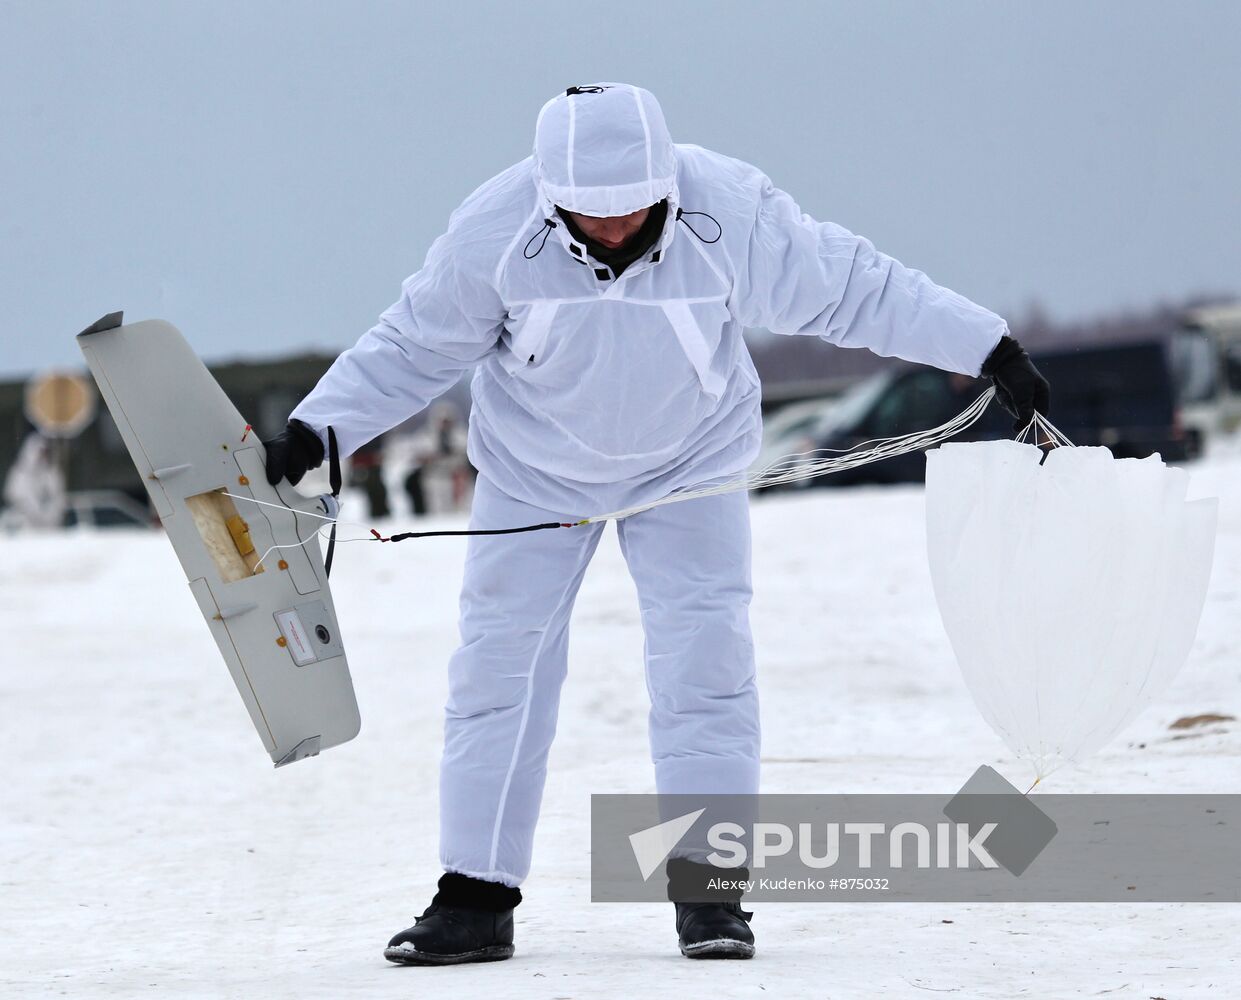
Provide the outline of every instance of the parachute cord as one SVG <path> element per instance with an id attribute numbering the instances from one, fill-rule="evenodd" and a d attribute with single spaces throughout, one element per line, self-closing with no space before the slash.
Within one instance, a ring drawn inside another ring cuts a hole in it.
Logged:
<path id="1" fill-rule="evenodd" d="M 617 520 L 645 510 L 675 502 L 739 491 L 766 488 L 848 470 L 902 454 L 926 449 L 962 432 L 979 420 L 996 394 L 993 386 L 985 391 L 961 413 L 938 427 L 893 437 L 870 439 L 846 449 L 817 449 L 781 457 L 756 473 L 748 473 L 714 485 L 676 492 L 656 501 L 591 517 L 589 521 Z M 820 457 L 827 452 L 838 453 L 828 457 Z"/>
<path id="2" fill-rule="evenodd" d="M 221 495 L 262 506 L 283 510 L 298 516 L 305 516 L 327 522 L 310 535 L 298 541 L 270 547 L 258 561 L 260 565 L 269 553 L 277 549 L 303 547 L 317 534 L 321 535 L 322 529 L 331 525 L 343 525 L 361 528 L 369 532 L 370 537 L 346 539 L 339 539 L 343 542 L 371 541 L 396 542 L 414 538 L 450 536 L 491 535 L 515 534 L 547 529 L 576 527 L 589 523 L 589 518 L 572 522 L 548 522 L 509 528 L 416 531 L 404 532 L 386 537 L 373 528 L 359 522 L 345 521 L 330 516 L 317 514 L 286 505 L 273 503 L 242 495 L 220 490 Z"/>
<path id="3" fill-rule="evenodd" d="M 220 490 L 231 498 L 319 519 L 335 526 L 348 524 L 368 530 L 371 537 L 341 540 L 395 542 L 414 538 L 514 534 L 542 530 L 574 527 L 611 520 L 618 520 L 649 509 L 693 499 L 796 482 L 847 470 L 895 456 L 929 448 L 965 430 L 979 420 L 996 393 L 993 386 L 985 391 L 957 416 L 935 428 L 887 438 L 870 439 L 846 449 L 816 449 L 782 457 L 755 473 L 749 473 L 707 486 L 680 490 L 652 502 L 567 522 L 548 522 L 508 528 L 411 531 L 385 536 L 377 530 L 355 522 L 343 522 L 335 518 Z M 1068 445 L 1072 443 L 1040 414 L 1036 413 L 1031 425 L 1037 424 L 1049 435 Z M 820 457 L 828 452 L 837 453 L 828 457 Z M 297 547 L 293 544 L 279 547 Z"/>
<path id="4" fill-rule="evenodd" d="M 1028 435 L 1032 439 L 1028 442 L 1040 447 L 1045 447 L 1049 445 L 1053 447 L 1074 446 L 1070 439 L 1057 428 L 1041 413 L 1035 411 L 1033 417 L 1022 429 L 1015 439 L 1019 442 L 1025 443 Z M 1042 442 L 1038 442 L 1038 433 L 1041 430 L 1048 440 Z"/>
<path id="5" fill-rule="evenodd" d="M 548 522 L 518 527 L 495 529 L 472 529 L 450 530 L 414 531 L 400 533 L 386 538 L 372 527 L 371 532 L 380 542 L 397 542 L 412 538 L 451 536 L 494 535 L 513 534 L 547 529 L 568 528 L 586 524 L 589 520 L 581 520 L 576 522 Z"/>
<path id="6" fill-rule="evenodd" d="M 311 534 L 304 538 L 299 538 L 299 542 L 274 545 L 268 548 L 257 561 L 255 573 L 257 568 L 262 566 L 267 556 L 273 551 L 290 548 L 303 548 L 315 535 L 321 535 L 324 526 L 317 526 Z"/>
<path id="7" fill-rule="evenodd" d="M 338 520 L 330 516 L 317 514 L 287 505 L 262 501 L 255 498 L 231 493 L 225 490 L 220 490 L 218 494 L 258 505 L 286 511 L 296 515 L 310 517 L 329 522 Z"/>

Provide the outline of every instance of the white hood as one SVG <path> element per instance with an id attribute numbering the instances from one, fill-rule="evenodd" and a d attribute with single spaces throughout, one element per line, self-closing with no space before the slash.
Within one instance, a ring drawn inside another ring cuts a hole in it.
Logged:
<path id="1" fill-rule="evenodd" d="M 628 84 L 606 83 L 572 88 L 548 101 L 540 112 L 536 126 L 534 153 L 537 181 L 545 216 L 551 219 L 556 206 L 584 215 L 599 217 L 625 216 L 669 197 L 671 213 L 675 213 L 676 189 L 676 153 L 660 105 L 650 91 Z"/>

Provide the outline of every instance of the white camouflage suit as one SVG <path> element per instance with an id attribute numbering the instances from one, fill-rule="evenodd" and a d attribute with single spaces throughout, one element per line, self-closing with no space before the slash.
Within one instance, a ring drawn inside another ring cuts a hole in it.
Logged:
<path id="1" fill-rule="evenodd" d="M 643 503 L 748 468 L 761 445 L 760 386 L 741 334 L 746 326 L 805 335 L 974 376 L 1006 330 L 1003 319 L 890 258 L 842 227 L 810 218 L 757 168 L 695 145 L 673 144 L 655 96 L 631 85 L 604 84 L 557 95 L 539 113 L 533 154 L 483 184 L 461 204 L 396 303 L 335 364 L 292 414 L 321 433 L 334 426 L 342 457 L 421 410 L 474 367 L 467 453 L 479 472 L 470 526 L 488 529 L 576 519 Z M 441 775 L 441 861 L 445 869 L 515 886 L 526 878 L 566 664 L 570 614 L 578 588 L 605 525 L 600 523 L 564 530 L 470 537 L 460 604 L 461 645 L 451 659 Z M 650 746 L 660 793 L 752 793 L 758 791 L 760 728 L 748 610 L 751 595 L 749 515 L 745 493 L 730 493 L 654 508 L 618 521 L 619 541 L 639 594 L 650 706 Z M 631 213 L 668 200 L 667 224 L 650 250 L 616 278 L 573 238 L 555 208 L 603 218 Z"/>

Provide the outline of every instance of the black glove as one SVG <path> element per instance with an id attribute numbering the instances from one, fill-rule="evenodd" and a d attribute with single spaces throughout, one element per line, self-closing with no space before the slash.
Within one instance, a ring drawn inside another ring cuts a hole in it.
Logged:
<path id="1" fill-rule="evenodd" d="M 1017 420 L 1013 428 L 1015 432 L 1024 429 L 1033 418 L 1036 411 L 1045 416 L 1049 414 L 1049 384 L 1039 372 L 1018 342 L 1005 334 L 983 363 L 980 374 L 991 379 L 996 389 L 996 399 Z"/>
<path id="2" fill-rule="evenodd" d="M 271 440 L 263 442 L 266 449 L 266 475 L 269 483 L 274 486 L 284 477 L 294 486 L 300 481 L 307 471 L 320 465 L 324 457 L 324 447 L 319 437 L 310 427 L 299 420 L 294 419 L 289 421 L 284 431 Z"/>

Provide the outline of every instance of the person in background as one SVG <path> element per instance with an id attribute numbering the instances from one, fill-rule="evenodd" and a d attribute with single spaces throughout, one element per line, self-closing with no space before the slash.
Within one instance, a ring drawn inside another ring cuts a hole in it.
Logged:
<path id="1" fill-rule="evenodd" d="M 58 529 L 64 526 L 67 507 L 65 478 L 56 455 L 53 442 L 36 431 L 26 437 L 5 479 L 4 500 L 10 511 L 7 521 L 19 527 L 40 530 Z"/>
<path id="2" fill-rule="evenodd" d="M 413 514 L 420 516 L 428 512 L 427 493 L 432 480 L 439 480 L 436 484 L 448 491 L 447 502 L 441 505 L 441 509 L 455 510 L 460 508 L 468 495 L 474 471 L 467 458 L 467 433 L 456 407 L 451 403 L 442 401 L 434 404 L 430 409 L 427 421 L 412 437 L 411 446 L 413 467 L 404 480 L 404 487 L 410 499 Z"/>
<path id="3" fill-rule="evenodd" d="M 349 473 L 349 485 L 363 490 L 367 498 L 370 517 L 375 519 L 386 518 L 391 514 L 387 490 L 383 477 L 384 454 L 382 435 L 361 446 L 350 456 Z"/>

